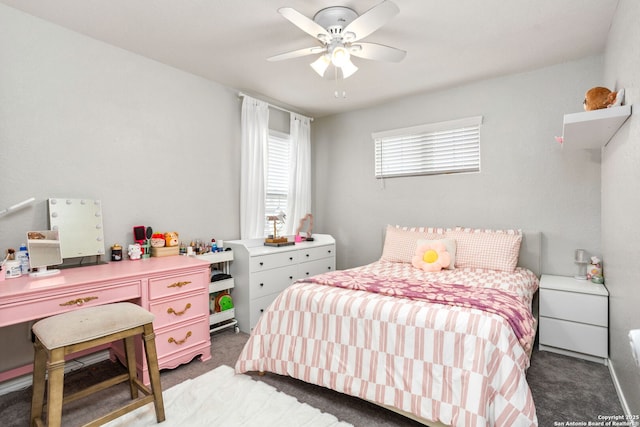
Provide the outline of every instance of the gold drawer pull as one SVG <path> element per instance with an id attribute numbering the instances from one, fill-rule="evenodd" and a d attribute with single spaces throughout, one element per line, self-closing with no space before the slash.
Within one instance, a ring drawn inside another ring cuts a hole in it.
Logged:
<path id="1" fill-rule="evenodd" d="M 174 314 L 178 316 L 180 316 L 186 313 L 186 311 L 192 307 L 190 303 L 187 303 L 183 311 L 177 312 L 172 308 L 171 307 L 167 309 L 167 313 L 170 314 Z"/>
<path id="2" fill-rule="evenodd" d="M 169 343 L 175 343 L 176 345 L 180 345 L 184 344 L 187 340 L 192 334 L 192 332 L 190 331 L 188 331 L 184 339 L 178 341 L 171 337 L 168 340 Z"/>
<path id="3" fill-rule="evenodd" d="M 189 284 L 193 282 L 189 281 L 180 281 L 167 286 L 169 288 L 176 287 L 180 288 Z"/>
<path id="4" fill-rule="evenodd" d="M 64 303 L 59 304 L 59 306 L 71 306 L 76 305 L 80 306 L 87 302 L 98 299 L 98 297 L 96 296 L 90 296 L 92 297 L 76 298 L 78 299 L 68 301 Z"/>

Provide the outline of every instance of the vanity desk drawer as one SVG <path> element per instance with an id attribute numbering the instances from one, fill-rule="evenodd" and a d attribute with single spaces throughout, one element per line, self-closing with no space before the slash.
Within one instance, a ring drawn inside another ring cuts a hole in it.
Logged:
<path id="1" fill-rule="evenodd" d="M 209 310 L 207 297 L 201 293 L 191 294 L 174 299 L 169 300 L 153 301 L 149 304 L 149 310 L 155 315 L 154 326 L 157 329 L 179 322 L 183 322 L 195 318 L 203 316 L 203 314 L 207 314 Z"/>
<path id="2" fill-rule="evenodd" d="M 196 318 L 191 321 L 182 323 L 174 327 L 170 327 L 161 332 L 156 331 L 156 342 L 158 354 L 163 356 L 159 360 L 160 368 L 172 368 L 178 365 L 163 363 L 167 360 L 173 359 L 176 355 L 187 352 L 195 346 L 200 347 L 210 345 L 210 340 L 208 324 L 208 316 L 206 317 Z M 203 322 L 207 322 L 206 326 Z M 184 359 L 181 363 L 185 363 Z"/>
<path id="3" fill-rule="evenodd" d="M 160 278 L 153 278 L 149 280 L 148 289 L 148 295 L 151 300 L 165 297 L 176 296 L 180 294 L 197 291 L 201 291 L 204 292 L 208 285 L 208 273 L 197 272 Z"/>
<path id="4" fill-rule="evenodd" d="M 141 281 L 135 281 L 125 282 L 105 285 L 92 288 L 72 289 L 67 292 L 58 295 L 44 296 L 31 300 L 25 300 L 13 305 L 6 305 L 2 307 L 2 318 L 11 319 L 12 324 L 39 318 L 47 317 L 76 309 L 110 303 L 133 300 L 139 300 L 141 296 Z"/>

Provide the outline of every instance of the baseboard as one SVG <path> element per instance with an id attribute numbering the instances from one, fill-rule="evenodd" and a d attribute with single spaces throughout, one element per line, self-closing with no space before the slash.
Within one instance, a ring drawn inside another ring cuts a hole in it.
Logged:
<path id="1" fill-rule="evenodd" d="M 628 417 L 632 415 L 629 407 L 623 392 L 620 385 L 619 381 L 614 368 L 613 362 L 609 358 L 608 365 L 611 377 L 618 397 L 624 413 Z M 626 418 L 628 419 L 632 419 L 634 418 Z"/>
<path id="2" fill-rule="evenodd" d="M 90 365 L 106 360 L 110 358 L 109 350 L 103 350 L 65 362 L 65 373 L 71 372 Z M 22 390 L 32 385 L 32 375 L 28 374 L 0 383 L 0 395 L 4 395 L 14 391 Z"/>

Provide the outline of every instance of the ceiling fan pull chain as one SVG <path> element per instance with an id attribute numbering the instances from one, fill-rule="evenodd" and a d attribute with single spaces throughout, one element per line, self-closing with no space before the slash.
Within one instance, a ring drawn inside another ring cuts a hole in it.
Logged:
<path id="1" fill-rule="evenodd" d="M 339 99 L 340 98 L 346 98 L 346 91 L 339 86 L 341 86 L 340 81 L 345 79 L 341 79 L 341 73 L 338 69 L 338 67 L 334 67 L 334 71 L 335 75 L 334 74 L 336 84 L 336 88 L 334 92 L 334 97 Z"/>

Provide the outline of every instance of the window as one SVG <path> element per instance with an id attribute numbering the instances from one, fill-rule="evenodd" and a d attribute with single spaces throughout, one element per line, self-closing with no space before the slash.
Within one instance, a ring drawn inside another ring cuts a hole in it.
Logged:
<path id="1" fill-rule="evenodd" d="M 375 143 L 375 177 L 380 178 L 406 176 L 474 172 L 480 172 L 480 127 L 482 120 L 482 116 L 469 118 L 373 133 L 372 137 Z"/>
<path id="2" fill-rule="evenodd" d="M 289 183 L 290 141 L 288 135 L 270 130 L 268 139 L 267 156 L 265 215 L 265 235 L 272 234 L 273 230 L 273 222 L 267 221 L 266 216 L 277 215 L 281 212 L 287 212 L 287 202 Z"/>

